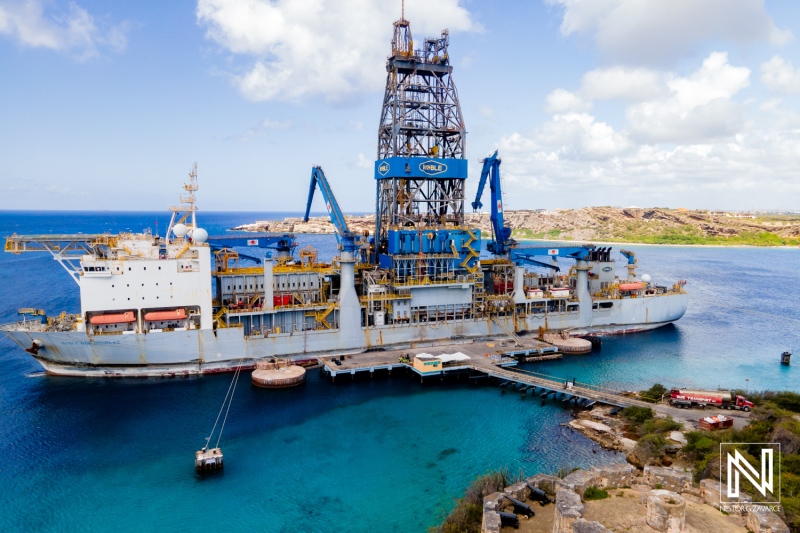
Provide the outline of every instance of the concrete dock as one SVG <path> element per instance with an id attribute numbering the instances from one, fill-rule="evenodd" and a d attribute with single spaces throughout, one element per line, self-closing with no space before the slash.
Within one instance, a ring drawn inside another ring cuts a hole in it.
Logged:
<path id="1" fill-rule="evenodd" d="M 341 357 L 328 357 L 320 358 L 323 365 L 323 372 L 334 381 L 339 378 L 367 373 L 384 372 L 391 374 L 394 369 L 409 369 L 423 382 L 434 379 L 442 379 L 449 374 L 468 374 L 472 377 L 487 376 L 506 382 L 519 392 L 524 391 L 544 397 L 551 396 L 566 403 L 581 401 L 584 406 L 597 402 L 624 407 L 635 405 L 653 407 L 650 403 L 625 396 L 618 391 L 525 370 L 512 370 L 518 363 L 518 358 L 528 359 L 533 352 L 533 357 L 552 358 L 553 347 L 533 337 L 520 337 L 524 344 L 520 346 L 511 340 L 490 340 L 478 342 L 469 342 L 430 346 L 416 346 L 412 348 L 371 352 Z M 439 370 L 421 372 L 413 366 L 414 357 L 421 354 L 437 355 L 460 353 L 469 356 L 469 360 L 446 364 Z"/>
<path id="2" fill-rule="evenodd" d="M 569 404 L 574 403 L 583 407 L 591 407 L 595 402 L 622 407 L 636 406 L 652 408 L 656 412 L 697 426 L 697 419 L 703 415 L 704 411 L 679 409 L 666 403 L 654 404 L 629 396 L 625 392 L 517 368 L 518 360 L 544 360 L 555 357 L 560 358 L 561 354 L 555 354 L 552 346 L 533 337 L 521 336 L 522 346 L 517 345 L 513 340 L 489 340 L 427 346 L 416 346 L 412 348 L 371 352 L 343 357 L 320 357 L 323 372 L 333 380 L 361 375 L 390 374 L 395 369 L 410 372 L 423 382 L 445 379 L 447 375 L 466 375 L 470 378 L 495 378 L 505 390 L 551 398 Z M 469 360 L 446 364 L 439 370 L 421 372 L 413 367 L 414 357 L 419 354 L 442 355 L 457 352 L 470 356 Z M 734 418 L 734 427 L 740 428 L 745 426 L 750 414 L 739 411 L 726 411 L 725 415 Z"/>

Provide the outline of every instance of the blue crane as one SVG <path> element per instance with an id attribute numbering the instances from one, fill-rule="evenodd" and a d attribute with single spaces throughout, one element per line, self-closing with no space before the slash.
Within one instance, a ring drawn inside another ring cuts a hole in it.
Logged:
<path id="1" fill-rule="evenodd" d="M 339 249 L 345 252 L 354 253 L 359 252 L 364 250 L 364 240 L 362 236 L 355 233 L 350 230 L 343 214 L 333 193 L 329 183 L 321 167 L 316 165 L 312 170 L 307 205 L 303 221 L 306 222 L 309 220 L 309 215 L 315 191 L 318 185 L 321 193 L 326 204 L 327 211 L 334 226 Z"/>
<path id="2" fill-rule="evenodd" d="M 596 253 L 594 245 L 575 245 L 533 246 L 521 245 L 511 238 L 511 228 L 505 226 L 502 203 L 502 186 L 500 176 L 500 168 L 501 160 L 497 157 L 499 152 L 495 151 L 492 156 L 483 160 L 483 167 L 475 200 L 471 205 L 476 210 L 482 208 L 481 198 L 487 179 L 490 185 L 491 209 L 490 218 L 494 239 L 488 243 L 487 248 L 491 253 L 497 256 L 506 256 L 516 264 L 527 263 L 559 270 L 558 266 L 540 261 L 534 258 L 539 256 L 558 257 L 566 257 L 578 260 L 589 261 L 595 258 Z"/>
<path id="3" fill-rule="evenodd" d="M 481 198 L 487 179 L 489 179 L 491 199 L 491 213 L 490 218 L 494 238 L 487 245 L 487 249 L 495 255 L 506 255 L 515 242 L 511 237 L 511 228 L 505 226 L 504 221 L 502 201 L 502 190 L 500 178 L 500 169 L 501 160 L 497 158 L 498 152 L 496 151 L 492 156 L 483 160 L 483 165 L 475 201 L 471 205 L 476 211 L 482 207 Z"/>

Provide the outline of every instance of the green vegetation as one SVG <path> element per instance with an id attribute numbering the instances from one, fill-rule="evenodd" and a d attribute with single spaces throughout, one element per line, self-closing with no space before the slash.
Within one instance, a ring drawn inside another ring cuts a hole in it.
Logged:
<path id="1" fill-rule="evenodd" d="M 480 532 L 483 513 L 483 498 L 495 492 L 502 492 L 505 487 L 522 480 L 523 476 L 521 471 L 517 476 L 510 476 L 507 469 L 503 469 L 491 472 L 479 477 L 472 482 L 461 499 L 457 500 L 455 508 L 447 515 L 440 525 L 429 528 L 429 533 L 476 533 Z"/>
<path id="2" fill-rule="evenodd" d="M 633 406 L 620 411 L 622 415 L 629 423 L 627 431 L 639 437 L 636 447 L 633 453 L 643 465 L 652 459 L 662 456 L 667 445 L 666 434 L 679 429 L 683 426 L 670 417 L 655 417 L 651 408 Z M 652 390 L 658 390 L 655 386 Z"/>
<path id="3" fill-rule="evenodd" d="M 786 516 L 787 523 L 792 531 L 800 532 L 800 421 L 797 414 L 800 413 L 800 394 L 792 392 L 766 392 L 758 393 L 750 392 L 747 397 L 757 405 L 751 415 L 749 424 L 741 430 L 731 429 L 716 432 L 694 431 L 686 433 L 687 445 L 683 448 L 688 460 L 693 461 L 696 480 L 711 477 L 719 479 L 720 443 L 747 443 L 780 442 L 782 451 L 780 459 L 781 500 Z M 759 464 L 759 456 L 757 447 L 744 444 L 736 447 L 754 464 Z M 757 500 L 762 496 L 743 478 L 743 489 Z"/>
<path id="4" fill-rule="evenodd" d="M 563 479 L 570 474 L 580 469 L 576 467 L 572 468 L 562 467 L 554 474 L 557 478 Z"/>
<path id="5" fill-rule="evenodd" d="M 698 227 L 687 225 L 671 228 L 658 228 L 648 224 L 628 222 L 623 232 L 611 232 L 616 235 L 609 238 L 610 241 L 650 244 L 705 245 L 728 245 L 735 246 L 739 245 L 754 246 L 800 246 L 800 238 L 785 238 L 768 231 L 751 231 L 729 236 L 707 235 Z"/>
<path id="6" fill-rule="evenodd" d="M 657 402 L 661 400 L 663 396 L 669 393 L 669 389 L 660 383 L 656 383 L 649 389 L 639 392 L 639 397 L 647 401 Z"/>
<path id="7" fill-rule="evenodd" d="M 590 501 L 599 500 L 608 498 L 609 496 L 608 492 L 595 486 L 591 486 L 586 489 L 584 493 L 584 501 Z"/>
<path id="8" fill-rule="evenodd" d="M 652 419 L 655 416 L 651 408 L 633 406 L 623 409 L 621 413 L 623 417 L 637 424 L 641 424 Z"/>

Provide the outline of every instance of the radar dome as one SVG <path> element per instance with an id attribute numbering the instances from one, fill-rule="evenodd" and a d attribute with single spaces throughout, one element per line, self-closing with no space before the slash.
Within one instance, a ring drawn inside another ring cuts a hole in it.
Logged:
<path id="1" fill-rule="evenodd" d="M 648 283 L 652 280 L 651 279 L 650 275 L 646 274 L 645 274 L 641 276 L 641 280 L 646 283 Z"/>
<path id="2" fill-rule="evenodd" d="M 196 228 L 192 233 L 192 238 L 193 242 L 198 243 L 202 243 L 206 241 L 208 237 L 208 234 L 206 230 L 202 228 Z"/>
<path id="3" fill-rule="evenodd" d="M 187 235 L 188 229 L 184 224 L 176 224 L 173 228 L 172 230 L 175 236 L 179 238 L 182 238 Z"/>

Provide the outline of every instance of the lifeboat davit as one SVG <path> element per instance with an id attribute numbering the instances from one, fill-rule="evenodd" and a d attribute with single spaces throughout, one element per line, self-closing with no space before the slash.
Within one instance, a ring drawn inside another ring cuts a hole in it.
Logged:
<path id="1" fill-rule="evenodd" d="M 95 325 L 102 325 L 124 323 L 131 323 L 137 321 L 133 312 L 125 312 L 123 313 L 96 315 L 90 318 L 90 324 Z"/>
<path id="2" fill-rule="evenodd" d="M 632 283 L 624 283 L 619 285 L 619 290 L 624 291 L 640 290 L 640 289 L 644 288 L 644 283 L 640 282 L 636 282 Z"/>
<path id="3" fill-rule="evenodd" d="M 147 321 L 155 321 L 178 320 L 183 320 L 187 318 L 186 311 L 182 308 L 177 309 L 164 311 L 157 311 L 149 312 L 144 315 L 144 319 Z"/>

